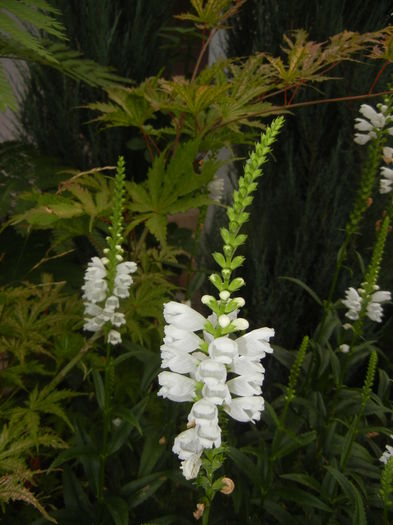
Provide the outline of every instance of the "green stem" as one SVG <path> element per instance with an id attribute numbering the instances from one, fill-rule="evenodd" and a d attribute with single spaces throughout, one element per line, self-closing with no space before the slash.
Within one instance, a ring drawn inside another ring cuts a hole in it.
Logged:
<path id="1" fill-rule="evenodd" d="M 205 508 L 202 517 L 202 525 L 208 525 L 209 521 L 209 517 L 211 505 L 211 501 L 207 501 L 205 505 Z"/>
<path id="2" fill-rule="evenodd" d="M 107 344 L 105 371 L 104 392 L 105 390 L 105 403 L 103 411 L 103 436 L 100 457 L 99 483 L 97 493 L 97 498 L 99 502 L 102 502 L 105 482 L 105 469 L 107 454 L 107 445 L 109 430 L 109 420 L 108 416 L 110 411 L 110 387 L 109 382 L 110 380 L 109 375 L 110 361 L 111 357 L 110 354 L 111 350 L 109 344 Z"/>
<path id="3" fill-rule="evenodd" d="M 49 392 L 50 391 L 57 387 L 57 386 L 83 357 L 89 349 L 102 334 L 101 332 L 96 332 L 91 338 L 87 340 L 85 344 L 80 350 L 67 364 L 52 380 L 46 388 Z"/>
<path id="4" fill-rule="evenodd" d="M 139 253 L 142 248 L 142 246 L 145 242 L 146 238 L 148 234 L 148 230 L 146 226 L 145 226 L 141 236 L 136 246 L 135 251 L 135 258 L 136 260 Z"/>

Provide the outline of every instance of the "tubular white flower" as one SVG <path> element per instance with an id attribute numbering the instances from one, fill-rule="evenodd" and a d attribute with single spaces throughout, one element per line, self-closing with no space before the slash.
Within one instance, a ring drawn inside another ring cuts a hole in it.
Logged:
<path id="1" fill-rule="evenodd" d="M 385 163 L 389 164 L 392 163 L 393 163 L 393 148 L 389 147 L 384 147 L 383 150 L 383 156 Z"/>
<path id="2" fill-rule="evenodd" d="M 393 447 L 387 444 L 384 452 L 379 459 L 382 463 L 386 464 L 389 459 L 389 458 L 393 456 Z M 393 438 L 393 434 L 389 437 Z"/>
<path id="3" fill-rule="evenodd" d="M 391 300 L 391 293 L 387 291 L 375 291 L 371 296 L 370 301 L 366 309 L 366 314 L 370 320 L 377 322 L 382 322 L 383 310 L 381 304 L 387 301 Z"/>
<path id="4" fill-rule="evenodd" d="M 196 382 L 195 380 L 173 372 L 164 371 L 158 374 L 158 382 L 161 387 L 157 395 L 171 400 L 175 402 L 180 402 L 193 401 L 195 396 Z"/>
<path id="5" fill-rule="evenodd" d="M 164 317 L 166 322 L 178 328 L 194 332 L 200 330 L 202 330 L 207 320 L 203 316 L 187 305 L 173 301 L 164 304 Z"/>
<path id="6" fill-rule="evenodd" d="M 360 145 L 364 145 L 370 141 L 372 137 L 373 138 L 376 138 L 376 134 L 373 132 L 369 132 L 368 134 L 356 133 L 355 132 L 354 138 L 354 142 Z"/>
<path id="7" fill-rule="evenodd" d="M 224 336 L 213 340 L 210 344 L 208 349 L 210 357 L 215 361 L 228 365 L 232 363 L 233 359 L 238 356 L 238 350 L 237 343 L 228 337 Z"/>
<path id="8" fill-rule="evenodd" d="M 393 184 L 393 180 L 386 179 L 382 178 L 384 179 L 380 179 L 380 184 L 379 191 L 381 194 L 385 194 L 390 192 L 391 191 L 392 191 Z"/>
<path id="9" fill-rule="evenodd" d="M 256 396 L 260 395 L 262 391 L 261 386 L 261 381 L 259 376 L 250 377 L 244 376 L 239 376 L 226 382 L 230 393 L 235 394 L 239 396 L 245 396 L 247 397 L 252 396 Z"/>
<path id="10" fill-rule="evenodd" d="M 269 343 L 270 338 L 274 336 L 275 332 L 274 329 L 264 327 L 252 331 L 236 339 L 240 355 L 245 355 L 250 359 L 258 361 L 265 357 L 266 353 L 272 353 L 273 351 Z"/>
<path id="11" fill-rule="evenodd" d="M 359 318 L 359 314 L 361 310 L 362 304 L 362 298 L 357 291 L 357 290 L 351 287 L 346 290 L 345 295 L 346 298 L 341 302 L 348 308 L 348 312 L 344 315 L 348 318 L 352 320 L 356 320 Z"/>
<path id="12" fill-rule="evenodd" d="M 168 346 L 164 344 L 161 347 L 162 368 L 169 368 L 172 372 L 181 373 L 179 374 L 195 373 L 197 366 L 199 362 L 196 358 L 191 355 L 176 348 Z"/>
<path id="13" fill-rule="evenodd" d="M 108 334 L 107 342 L 110 344 L 115 345 L 121 343 L 121 336 L 119 332 L 115 330 L 110 330 Z"/>
<path id="14" fill-rule="evenodd" d="M 227 371 L 224 364 L 212 359 L 207 359 L 202 361 L 197 369 L 196 374 L 196 379 L 206 384 L 212 385 L 218 383 L 225 383 L 227 375 Z"/>
<path id="15" fill-rule="evenodd" d="M 202 390 L 202 394 L 204 399 L 216 405 L 221 405 L 225 402 L 226 404 L 230 404 L 231 400 L 231 396 L 227 384 L 221 383 L 217 383 L 213 384 L 205 384 Z"/>
<path id="16" fill-rule="evenodd" d="M 198 475 L 202 462 L 200 458 L 201 454 L 192 454 L 188 459 L 181 462 L 181 469 L 186 480 L 195 479 Z"/>
<path id="17" fill-rule="evenodd" d="M 164 341 L 165 344 L 172 347 L 181 349 L 184 352 L 189 353 L 195 350 L 201 345 L 202 339 L 193 332 L 187 331 L 177 327 L 173 325 L 166 325 L 164 329 L 165 334 Z"/>
<path id="18" fill-rule="evenodd" d="M 365 131 L 370 131 L 373 129 L 373 125 L 368 121 L 364 119 L 360 118 L 356 118 L 355 121 L 355 129 L 362 132 Z"/>
<path id="19" fill-rule="evenodd" d="M 196 429 L 199 441 L 203 448 L 212 448 L 213 446 L 217 447 L 221 447 L 221 430 L 219 426 L 216 422 L 210 422 L 203 425 L 197 425 Z"/>
<path id="20" fill-rule="evenodd" d="M 239 397 L 232 400 L 230 405 L 224 405 L 224 410 L 234 419 L 241 422 L 254 422 L 260 420 L 261 412 L 264 408 L 264 399 L 260 396 L 253 396 L 251 397 Z"/>
<path id="21" fill-rule="evenodd" d="M 194 404 L 188 416 L 188 420 L 190 423 L 195 421 L 196 426 L 201 426 L 208 425 L 212 423 L 217 424 L 218 422 L 218 411 L 216 405 L 205 399 L 201 399 Z"/>
<path id="22" fill-rule="evenodd" d="M 259 376 L 262 382 L 265 370 L 262 364 L 251 359 L 247 356 L 238 356 L 240 357 L 234 358 L 233 362 L 229 368 L 229 371 L 235 373 L 239 375 L 250 376 Z"/>
<path id="23" fill-rule="evenodd" d="M 193 456 L 201 453 L 203 448 L 197 435 L 197 431 L 195 427 L 186 430 L 179 434 L 175 439 L 172 451 L 178 455 L 179 459 L 184 460 L 188 460 Z"/>

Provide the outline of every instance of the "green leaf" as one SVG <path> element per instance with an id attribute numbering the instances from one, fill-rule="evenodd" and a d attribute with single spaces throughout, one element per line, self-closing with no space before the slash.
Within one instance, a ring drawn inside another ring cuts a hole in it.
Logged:
<path id="1" fill-rule="evenodd" d="M 346 497 L 348 500 L 348 502 L 352 504 L 354 508 L 354 515 L 352 512 L 348 512 L 350 516 L 353 515 L 353 525 L 367 525 L 367 522 L 365 513 L 364 506 L 361 495 L 357 489 L 351 481 L 347 479 L 345 475 L 337 469 L 329 465 L 324 467 L 339 484 Z"/>
<path id="2" fill-rule="evenodd" d="M 281 478 L 288 479 L 294 481 L 314 490 L 319 493 L 321 492 L 321 487 L 318 481 L 313 478 L 313 477 L 306 474 L 296 473 L 287 473 L 289 474 L 284 474 L 280 475 Z"/>
<path id="3" fill-rule="evenodd" d="M 128 504 L 123 498 L 111 496 L 104 499 L 104 504 L 113 518 L 115 525 L 129 525 L 129 521 Z"/>
<path id="4" fill-rule="evenodd" d="M 65 506 L 72 509 L 78 510 L 82 510 L 88 513 L 91 509 L 91 506 L 88 497 L 84 491 L 80 483 L 68 465 L 63 468 L 63 494 Z"/>
<path id="5" fill-rule="evenodd" d="M 321 306 L 322 306 L 322 302 L 321 300 L 315 292 L 307 285 L 302 281 L 299 279 L 291 277 L 285 276 L 280 276 L 279 279 L 287 280 L 293 282 L 301 287 L 310 294 L 311 297 Z"/>
<path id="6" fill-rule="evenodd" d="M 292 501 L 301 506 L 316 508 L 325 512 L 332 513 L 334 510 L 319 498 L 307 492 L 302 489 L 291 487 L 286 487 L 277 489 L 277 494 L 285 501 Z"/>
<path id="7" fill-rule="evenodd" d="M 95 389 L 97 402 L 101 410 L 105 410 L 106 402 L 105 389 L 103 381 L 100 374 L 99 373 L 95 368 L 92 372 Z"/>

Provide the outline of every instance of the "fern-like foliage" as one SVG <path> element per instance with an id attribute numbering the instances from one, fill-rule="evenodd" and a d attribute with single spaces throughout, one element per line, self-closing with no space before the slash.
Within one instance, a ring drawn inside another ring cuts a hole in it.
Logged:
<path id="1" fill-rule="evenodd" d="M 73 78 L 94 86 L 106 86 L 110 84 L 119 82 L 121 78 L 113 73 L 110 69 L 99 65 L 90 60 L 83 59 L 80 53 L 67 47 L 65 29 L 59 19 L 60 12 L 44 0 L 2 0 L 0 12 L 0 58 L 6 58 L 30 61 L 53 67 Z M 17 102 L 11 86 L 4 70 L 0 64 L 0 111 L 4 111 L 7 106 L 14 111 L 17 109 Z M 49 41 L 47 37 L 54 39 Z"/>

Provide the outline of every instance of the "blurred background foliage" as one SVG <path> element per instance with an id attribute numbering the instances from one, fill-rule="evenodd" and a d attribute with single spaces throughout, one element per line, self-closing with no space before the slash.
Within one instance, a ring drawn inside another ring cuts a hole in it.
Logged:
<path id="1" fill-rule="evenodd" d="M 335 268 L 337 252 L 344 239 L 343 225 L 347 219 L 360 177 L 363 152 L 353 141 L 353 124 L 360 101 L 338 102 L 293 109 L 288 117 L 275 154 L 275 160 L 266 167 L 265 177 L 254 202 L 248 233 L 249 239 L 246 249 L 246 276 L 250 285 L 246 289 L 246 303 L 249 308 L 248 316 L 254 326 L 268 325 L 276 328 L 276 343 L 292 348 L 299 344 L 304 333 L 312 333 L 320 308 L 300 286 L 279 278 L 283 276 L 295 277 L 306 283 L 322 298 L 327 296 L 331 276 Z M 254 52 L 267 50 L 274 55 L 281 55 L 282 35 L 298 28 L 305 28 L 311 40 L 324 41 L 331 35 L 345 30 L 363 32 L 375 30 L 393 23 L 390 1 L 381 1 L 370 6 L 361 1 L 334 0 L 330 2 L 316 0 L 293 2 L 289 1 L 248 0 L 233 22 L 228 37 L 228 56 L 245 56 Z M 293 90 L 287 94 L 288 100 L 294 95 L 293 104 L 309 100 L 334 99 L 368 93 L 382 65 L 362 60 L 362 65 L 355 62 L 331 68 L 328 74 L 341 80 L 327 81 L 317 88 L 299 86 L 296 95 Z M 368 245 L 375 232 L 375 221 L 381 211 L 374 208 L 371 219 L 363 227 L 368 234 L 354 248 L 360 250 Z M 386 258 L 386 269 L 383 286 L 390 290 L 393 278 L 391 248 Z M 385 90 L 390 72 L 382 74 L 374 90 Z M 347 282 L 348 273 L 337 290 L 337 296 L 341 296 Z M 349 266 L 360 269 L 355 259 Z M 276 103 L 284 103 L 281 94 Z"/>

